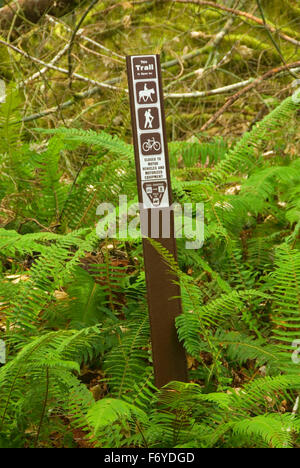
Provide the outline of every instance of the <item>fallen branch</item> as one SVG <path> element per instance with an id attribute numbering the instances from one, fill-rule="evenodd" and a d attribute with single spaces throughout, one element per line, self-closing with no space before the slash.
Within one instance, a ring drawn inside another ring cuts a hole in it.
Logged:
<path id="1" fill-rule="evenodd" d="M 125 61 L 125 56 L 119 54 L 109 49 L 98 42 L 94 40 L 83 34 L 84 30 L 85 29 L 81 29 L 77 31 L 76 35 L 80 37 L 85 41 L 88 42 L 96 47 L 101 49 L 105 51 L 111 55 L 113 55 Z M 55 20 L 54 18 L 49 15 L 46 15 L 46 19 L 51 23 L 55 25 L 60 25 L 64 27 L 68 32 L 72 32 L 72 29 L 65 23 L 60 20 L 60 21 Z"/>
<path id="2" fill-rule="evenodd" d="M 162 69 L 166 69 L 190 59 L 194 58 L 202 54 L 208 50 L 212 49 L 217 48 L 220 43 L 229 31 L 233 23 L 233 19 L 229 18 L 226 23 L 222 30 L 213 37 L 206 45 L 201 48 L 189 53 L 179 57 L 163 63 L 162 65 Z"/>
<path id="3" fill-rule="evenodd" d="M 243 17 L 259 25 L 267 28 L 270 32 L 278 34 L 282 39 L 293 44 L 293 45 L 300 46 L 300 41 L 296 40 L 296 39 L 289 36 L 269 23 L 264 24 L 263 20 L 247 12 L 233 8 L 227 7 L 224 5 L 212 2 L 213 1 L 197 0 L 158 0 L 162 3 L 167 2 L 175 3 L 192 4 L 209 7 L 223 11 L 239 17 Z M 148 3 L 149 0 L 137 0 L 132 4 L 137 4 Z"/>
<path id="4" fill-rule="evenodd" d="M 254 78 L 252 78 L 245 81 L 239 82 L 234 84 L 219 88 L 205 91 L 196 91 L 188 93 L 167 93 L 165 94 L 165 98 L 201 98 L 222 94 L 239 89 L 246 86 L 253 82 Z"/>
<path id="5" fill-rule="evenodd" d="M 0 39 L 0 44 L 4 45 L 8 47 L 30 60 L 45 67 L 50 69 L 64 74 L 69 75 L 69 71 L 63 68 L 54 65 L 50 63 L 47 63 L 35 57 L 30 55 L 26 52 L 23 51 L 15 46 Z M 73 73 L 73 77 L 81 81 L 91 84 L 95 86 L 101 87 L 113 90 L 122 91 L 128 92 L 128 90 L 111 85 L 104 82 L 100 82 L 84 76 L 77 73 Z"/>
<path id="6" fill-rule="evenodd" d="M 58 2 L 54 0 L 17 0 L 1 8 L 0 9 L 0 30 L 9 30 L 14 20 L 14 29 L 24 22 L 37 23 L 46 13 L 50 13 L 56 16 L 62 16 L 68 12 L 72 11 L 80 2 L 77 0 L 62 0 Z"/>
<path id="7" fill-rule="evenodd" d="M 287 65 L 287 64 L 280 48 L 267 26 L 267 24 L 263 8 L 260 0 L 256 0 L 263 22 L 266 32 L 267 30 L 268 35 L 278 54 L 283 64 Z M 296 79 L 297 79 L 297 76 L 296 75 L 292 75 L 292 72 L 290 72 L 292 76 Z"/>
<path id="8" fill-rule="evenodd" d="M 94 87 L 85 92 L 76 94 L 74 98 L 70 99 L 62 104 L 31 115 L 23 118 L 21 121 L 24 122 L 30 122 L 57 112 L 57 111 L 65 109 L 75 104 L 77 101 L 89 98 L 94 95 L 98 93 L 101 89 L 98 87 Z M 195 93 L 175 94 L 165 94 L 165 98 L 174 98 L 203 97 L 207 97 L 212 95 L 221 94 L 246 85 L 244 84 L 248 82 L 242 82 L 222 88 L 217 89 L 203 92 L 199 92 L 195 97 Z M 21 123 L 19 121 L 13 123 Z"/>
<path id="9" fill-rule="evenodd" d="M 72 51 L 75 42 L 76 36 L 83 22 L 88 15 L 94 7 L 100 1 L 98 0 L 92 0 L 92 1 L 81 17 L 74 30 L 71 37 L 68 50 L 68 64 L 69 86 L 71 90 L 72 88 L 72 78 L 73 74 L 72 55 Z"/>
<path id="10" fill-rule="evenodd" d="M 253 78 L 237 83 L 216 89 L 204 91 L 196 91 L 188 93 L 166 93 L 165 97 L 169 99 L 194 98 L 202 98 L 226 93 L 241 88 L 243 88 L 226 102 L 222 108 L 218 110 L 200 130 L 205 131 L 213 123 L 233 104 L 242 96 L 262 82 L 273 76 L 289 70 L 298 71 L 297 67 L 300 67 L 300 60 L 269 71 L 261 77 Z M 77 99 L 84 99 L 98 92 L 101 88 L 105 88 L 119 91 L 128 92 L 127 88 L 121 88 L 113 85 L 112 83 L 116 83 L 120 81 L 120 77 L 104 82 L 100 82 L 84 76 L 74 73 L 74 77 L 80 80 L 93 85 L 93 88 L 83 93 L 75 95 L 74 98 L 69 100 L 62 104 L 24 118 L 21 120 L 24 122 L 32 121 L 73 105 Z M 44 73 L 48 68 L 59 72 L 68 75 L 68 70 L 58 67 L 53 64 L 65 51 L 68 46 L 65 47 L 49 64 L 32 56 L 11 44 L 0 39 L 0 43 L 10 48 L 20 54 L 36 63 L 43 65 L 44 68 L 26 80 L 21 86 L 31 81 L 40 74 Z M 163 64 L 166 68 L 171 62 L 167 62 Z M 216 36 L 213 41 L 216 42 Z M 219 41 L 221 36 L 218 36 Z"/>
<path id="11" fill-rule="evenodd" d="M 205 77 L 210 73 L 217 70 L 222 66 L 225 64 L 229 63 L 229 62 L 234 50 L 235 50 L 235 46 L 233 46 L 231 50 L 224 55 L 224 56 L 217 64 L 209 66 L 205 68 L 194 70 L 191 72 L 187 74 L 182 76 L 174 81 L 170 82 L 165 88 L 166 91 L 172 86 L 176 83 L 180 82 L 188 78 L 189 77 L 196 75 L 197 76 L 197 80 L 201 79 L 202 81 L 204 77 Z"/>
<path id="12" fill-rule="evenodd" d="M 11 122 L 10 125 L 18 124 L 22 122 L 24 123 L 34 121 L 52 114 L 70 107 L 78 102 L 78 101 L 86 99 L 98 93 L 103 89 L 98 86 L 96 86 L 84 92 L 75 94 L 72 98 L 59 105 L 49 108 L 37 113 L 24 117 L 20 121 Z M 106 82 L 106 84 L 111 84 L 115 83 L 118 79 L 113 79 Z"/>
<path id="13" fill-rule="evenodd" d="M 69 107 L 75 104 L 78 100 L 82 100 L 90 97 L 96 94 L 101 91 L 100 87 L 96 86 L 84 92 L 76 94 L 73 98 L 65 102 L 58 106 L 53 107 L 32 115 L 25 117 L 20 121 L 11 123 L 11 124 L 23 122 L 28 122 L 33 121 Z M 210 95 L 222 94 L 224 92 L 224 88 L 220 88 L 217 90 L 212 90 L 204 92 L 207 95 L 203 96 L 196 96 L 197 97 L 206 97 Z M 172 95 L 173 98 L 192 97 L 196 97 L 194 96 L 187 96 L 188 93 L 184 94 Z M 105 82 L 108 84 L 113 84 L 119 81 L 119 78 L 115 78 Z M 238 86 L 243 83 L 245 84 L 247 81 L 251 81 L 251 78 L 245 82 L 237 83 L 235 85 L 231 85 L 226 88 L 231 88 L 234 86 Z M 300 68 L 294 68 L 292 72 L 300 72 Z M 168 94 L 165 94 L 165 98 L 170 97 Z M 253 77 L 252 81 L 254 81 Z"/>
<path id="14" fill-rule="evenodd" d="M 24 81 L 22 82 L 22 86 L 25 86 L 31 82 L 38 78 L 44 74 L 49 70 L 49 66 L 47 67 L 45 66 L 44 68 L 35 73 Z M 48 65 L 53 65 L 59 61 L 63 56 L 65 54 L 69 47 L 69 44 L 68 44 L 60 51 L 59 51 L 57 55 L 50 61 Z"/>
<path id="15" fill-rule="evenodd" d="M 300 66 L 300 61 L 298 61 L 293 63 L 289 64 L 270 70 L 262 76 L 255 79 L 244 88 L 229 98 L 225 104 L 211 117 L 207 123 L 203 125 L 200 131 L 204 132 L 214 123 L 218 120 L 220 116 L 240 98 L 258 85 L 262 82 L 284 71 L 294 69 Z"/>

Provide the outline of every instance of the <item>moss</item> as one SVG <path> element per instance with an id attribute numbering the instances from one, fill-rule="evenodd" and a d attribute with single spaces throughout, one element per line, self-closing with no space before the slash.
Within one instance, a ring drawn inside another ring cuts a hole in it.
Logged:
<path id="1" fill-rule="evenodd" d="M 265 51 L 271 54 L 276 55 L 277 55 L 277 51 L 275 54 L 274 51 L 274 47 L 258 39 L 248 35 L 242 34 L 230 34 L 224 37 L 223 40 L 225 42 L 229 42 L 235 44 L 233 43 L 239 42 L 244 45 L 251 48 L 256 52 L 260 53 L 261 51 Z"/>
<path id="2" fill-rule="evenodd" d="M 292 12 L 294 17 L 295 16 L 298 20 L 300 16 L 300 7 L 296 5 L 293 1 L 289 0 L 283 0 L 283 2 L 286 8 L 288 9 L 289 8 Z"/>
<path id="3" fill-rule="evenodd" d="M 11 58 L 6 46 L 0 44 L 0 77 L 10 80 L 12 79 L 13 73 L 11 63 Z M 0 39 L 4 40 L 5 39 L 1 36 L 0 35 Z"/>

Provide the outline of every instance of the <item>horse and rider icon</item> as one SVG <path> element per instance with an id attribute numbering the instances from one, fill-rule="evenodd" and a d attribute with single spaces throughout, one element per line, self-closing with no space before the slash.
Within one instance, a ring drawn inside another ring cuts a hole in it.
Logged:
<path id="1" fill-rule="evenodd" d="M 158 102 L 157 101 L 156 83 L 153 81 L 152 81 L 145 83 L 141 83 L 141 82 L 136 84 L 136 91 L 137 99 L 139 104 L 154 103 Z"/>
<path id="2" fill-rule="evenodd" d="M 140 103 L 143 99 L 144 102 L 147 102 L 149 99 L 152 103 L 153 101 L 152 96 L 155 92 L 154 88 L 152 88 L 148 89 L 147 84 L 146 82 L 144 85 L 144 90 L 143 88 L 140 92 L 139 90 L 139 99 Z"/>

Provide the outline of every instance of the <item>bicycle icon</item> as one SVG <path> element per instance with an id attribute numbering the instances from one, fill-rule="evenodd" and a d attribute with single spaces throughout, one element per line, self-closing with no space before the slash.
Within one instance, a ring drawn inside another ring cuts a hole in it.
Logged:
<path id="1" fill-rule="evenodd" d="M 160 142 L 155 140 L 155 137 L 152 137 L 145 141 L 142 145 L 142 149 L 144 153 L 148 152 L 152 150 L 156 151 L 157 152 L 161 150 L 161 146 Z"/>

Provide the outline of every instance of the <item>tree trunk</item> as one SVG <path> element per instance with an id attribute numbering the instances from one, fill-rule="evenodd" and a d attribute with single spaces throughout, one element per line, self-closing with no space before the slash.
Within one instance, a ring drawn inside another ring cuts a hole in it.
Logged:
<path id="1" fill-rule="evenodd" d="M 32 23 L 37 23 L 44 14 L 48 13 L 57 16 L 61 16 L 72 10 L 76 5 L 80 3 L 80 0 L 18 0 L 17 2 L 13 2 L 1 8 L 0 9 L 0 31 L 9 29 L 15 17 L 14 29 L 22 23 L 28 21 Z"/>

